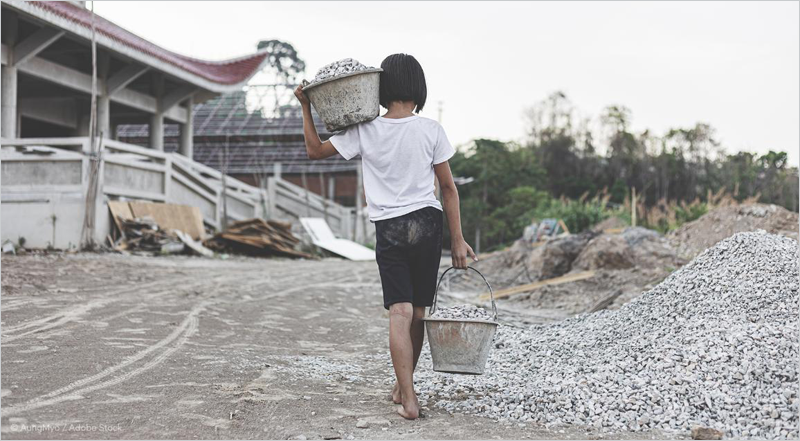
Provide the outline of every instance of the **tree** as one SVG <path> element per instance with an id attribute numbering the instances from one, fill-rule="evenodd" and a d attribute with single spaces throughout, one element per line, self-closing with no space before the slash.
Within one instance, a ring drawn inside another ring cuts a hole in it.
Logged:
<path id="1" fill-rule="evenodd" d="M 279 40 L 263 40 L 258 43 L 257 47 L 258 51 L 265 50 L 268 52 L 268 66 L 274 70 L 277 77 L 287 83 L 295 84 L 299 75 L 305 72 L 305 63 L 298 55 L 297 51 L 290 43 Z"/>

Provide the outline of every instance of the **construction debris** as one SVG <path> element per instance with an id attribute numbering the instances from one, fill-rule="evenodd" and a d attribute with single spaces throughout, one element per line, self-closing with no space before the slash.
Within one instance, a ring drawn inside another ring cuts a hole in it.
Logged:
<path id="1" fill-rule="evenodd" d="M 485 376 L 475 377 L 435 374 L 423 365 L 429 363 L 429 353 L 424 353 L 417 383 L 421 390 L 420 398 L 437 408 L 491 417 L 502 423 L 541 423 L 547 426 L 586 425 L 609 430 L 633 430 L 663 429 L 688 434 L 691 427 L 697 425 L 723 431 L 727 437 L 781 439 L 798 438 L 798 358 L 800 350 L 797 317 L 799 312 L 797 240 L 763 232 L 741 233 L 719 242 L 651 290 L 616 310 L 580 315 L 552 325 L 538 325 L 527 328 L 499 327 Z"/>
<path id="2" fill-rule="evenodd" d="M 350 260 L 361 261 L 374 261 L 376 257 L 375 251 L 355 242 L 345 239 L 336 238 L 325 219 L 319 218 L 300 218 L 301 225 L 309 236 L 313 245 L 321 249 Z"/>
<path id="3" fill-rule="evenodd" d="M 464 304 L 449 307 L 437 308 L 435 312 L 431 315 L 432 318 L 445 319 L 476 320 L 492 320 L 492 315 L 483 308 L 470 304 Z"/>
<path id="4" fill-rule="evenodd" d="M 192 234 L 201 238 L 205 233 L 200 228 L 202 224 L 202 216 L 196 207 L 170 204 L 162 204 L 142 202 L 109 201 L 108 206 L 116 228 L 108 239 L 109 245 L 117 251 L 143 253 L 151 255 L 158 254 L 178 254 L 190 251 L 205 257 L 213 257 L 214 253 L 192 238 Z M 176 228 L 182 226 L 194 233 L 188 233 Z M 141 213 L 151 213 L 156 215 L 161 219 L 161 223 L 151 215 Z M 165 228 L 164 224 L 171 225 L 171 228 Z M 139 212 L 142 216 L 135 216 Z"/>
<path id="5" fill-rule="evenodd" d="M 202 240 L 205 236 L 202 213 L 197 207 L 185 205 L 134 201 L 108 201 L 109 210 L 119 231 L 122 231 L 121 220 L 140 218 L 150 218 L 164 230 L 178 230 L 188 234 L 193 240 Z"/>
<path id="6" fill-rule="evenodd" d="M 14 245 L 10 240 L 6 240 L 2 245 L 2 253 L 5 254 L 16 254 L 16 250 Z"/>
<path id="7" fill-rule="evenodd" d="M 179 239 L 184 245 L 197 254 L 206 257 L 214 257 L 214 252 L 211 250 L 205 247 L 199 242 L 192 239 L 190 235 L 179 230 L 173 230 Z"/>
<path id="8" fill-rule="evenodd" d="M 282 256 L 298 258 L 313 258 L 313 256 L 295 249 L 300 240 L 291 233 L 291 224 L 271 220 L 267 221 L 257 218 L 233 222 L 226 230 L 203 242 L 206 247 L 218 252 L 225 253 L 244 254 L 254 256 Z"/>
<path id="9" fill-rule="evenodd" d="M 184 245 L 174 232 L 163 230 L 150 216 L 131 219 L 123 219 L 119 220 L 122 231 L 122 237 L 114 244 L 114 248 L 120 251 L 129 251 L 142 252 L 152 254 L 175 254 L 183 252 Z"/>

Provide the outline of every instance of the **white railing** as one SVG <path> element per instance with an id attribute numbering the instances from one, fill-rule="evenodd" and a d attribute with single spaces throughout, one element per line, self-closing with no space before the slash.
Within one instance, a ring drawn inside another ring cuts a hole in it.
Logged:
<path id="1" fill-rule="evenodd" d="M 113 140 L 103 140 L 98 180 L 98 194 L 95 207 L 95 242 L 104 243 L 112 225 L 107 206 L 109 200 L 142 200 L 189 205 L 199 207 L 206 224 L 216 230 L 221 229 L 223 216 L 227 213 L 227 220 L 238 220 L 255 217 L 268 217 L 292 222 L 299 228 L 298 217 L 323 217 L 339 237 L 348 238 L 364 243 L 374 241 L 374 230 L 362 213 L 358 217 L 353 208 L 345 207 L 277 177 L 269 178 L 267 189 L 257 188 L 227 175 L 223 191 L 223 177 L 220 172 L 176 153 L 166 153 Z M 2 239 L 18 243 L 23 237 L 27 247 L 68 249 L 80 246 L 80 239 L 86 205 L 90 159 L 89 137 L 73 137 L 69 138 L 29 138 L 0 140 L 2 169 Z"/>
<path id="2" fill-rule="evenodd" d="M 85 137 L 70 138 L 29 138 L 0 140 L 2 151 L 2 241 L 9 239 L 16 243 L 24 237 L 26 246 L 37 248 L 55 247 L 63 250 L 79 247 L 88 187 L 89 155 L 89 139 Z M 223 213 L 227 211 L 229 221 L 264 216 L 266 192 L 232 178 L 226 178 L 227 190 L 223 195 L 219 172 L 210 173 L 202 165 L 176 154 L 170 154 L 112 140 L 102 140 L 98 181 L 98 196 L 95 208 L 95 241 L 101 243 L 105 241 L 111 226 L 107 205 L 108 200 L 144 200 L 197 206 L 203 214 L 205 223 L 214 229 L 220 229 Z"/>
<path id="3" fill-rule="evenodd" d="M 267 179 L 268 205 L 268 215 L 272 218 L 289 221 L 299 226 L 298 219 L 302 217 L 317 217 L 325 219 L 336 235 L 341 238 L 346 238 L 361 243 L 369 243 L 374 242 L 374 226 L 367 221 L 365 210 L 357 214 L 355 208 L 343 206 L 283 179 L 279 177 L 271 177 Z"/>

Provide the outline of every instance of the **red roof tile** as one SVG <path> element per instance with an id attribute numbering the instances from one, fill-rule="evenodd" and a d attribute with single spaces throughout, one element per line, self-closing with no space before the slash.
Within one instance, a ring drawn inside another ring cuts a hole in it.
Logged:
<path id="1" fill-rule="evenodd" d="M 162 48 L 130 32 L 99 15 L 95 15 L 95 28 L 97 32 L 126 46 L 156 58 L 209 81 L 223 85 L 233 85 L 245 82 L 259 69 L 268 54 L 264 51 L 240 58 L 222 61 L 207 61 L 181 55 Z M 91 29 L 91 11 L 66 1 L 32 1 L 31 4 L 87 28 Z"/>

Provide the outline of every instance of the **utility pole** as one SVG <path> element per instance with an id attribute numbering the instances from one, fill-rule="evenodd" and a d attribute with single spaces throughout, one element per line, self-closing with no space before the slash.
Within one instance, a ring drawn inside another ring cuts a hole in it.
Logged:
<path id="1" fill-rule="evenodd" d="M 224 149 L 224 152 L 220 151 L 221 159 L 222 173 L 221 177 L 223 212 L 221 223 L 222 229 L 223 231 L 227 229 L 228 220 L 227 197 L 227 187 L 226 176 L 228 172 L 228 157 L 229 135 L 226 133 Z"/>
<path id="2" fill-rule="evenodd" d="M 92 65 L 89 140 L 89 152 L 85 152 L 89 155 L 89 173 L 85 198 L 84 216 L 82 228 L 81 245 L 82 249 L 93 249 L 95 245 L 95 218 L 96 214 L 98 177 L 100 164 L 100 146 L 98 141 L 97 108 L 97 53 L 94 2 L 92 0 L 91 9 L 91 57 Z M 51 246 L 56 247 L 55 242 Z"/>

